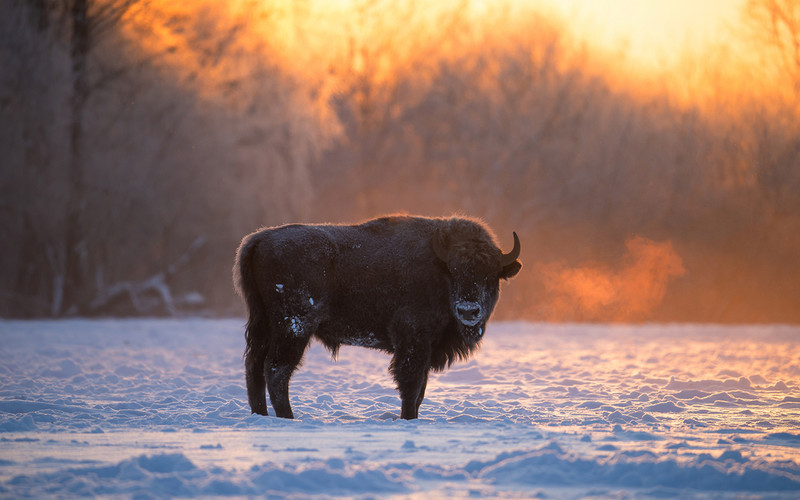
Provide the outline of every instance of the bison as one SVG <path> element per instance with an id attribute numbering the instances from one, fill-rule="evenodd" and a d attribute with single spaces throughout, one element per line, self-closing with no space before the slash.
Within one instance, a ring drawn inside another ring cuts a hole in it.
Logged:
<path id="1" fill-rule="evenodd" d="M 300 363 L 312 336 L 318 339 L 335 357 L 341 345 L 363 346 L 381 350 L 393 355 L 389 366 L 401 398 L 401 419 L 416 419 L 424 396 L 430 370 L 441 371 L 458 359 L 466 359 L 480 344 L 488 320 L 499 297 L 499 280 L 513 277 L 521 270 L 519 240 L 515 232 L 513 250 L 502 254 L 489 230 L 476 220 L 456 217 L 444 219 L 390 215 L 357 225 L 288 225 L 265 229 L 246 235 L 238 249 L 233 270 L 235 287 L 247 305 L 249 317 L 246 325 L 245 372 L 250 411 L 267 416 L 266 389 L 272 406 L 278 417 L 293 418 L 288 392 L 290 378 Z"/>

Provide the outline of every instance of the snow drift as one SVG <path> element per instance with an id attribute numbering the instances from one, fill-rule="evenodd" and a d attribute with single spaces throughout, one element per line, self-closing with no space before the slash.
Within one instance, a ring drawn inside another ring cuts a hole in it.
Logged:
<path id="1" fill-rule="evenodd" d="M 397 421 L 399 399 L 387 371 L 387 355 L 362 348 L 343 348 L 335 363 L 320 345 L 313 345 L 290 387 L 297 421 L 250 415 L 247 407 L 241 354 L 243 320 L 165 320 L 0 322 L 0 497 L 38 497 L 42 495 L 188 497 L 260 495 L 291 496 L 545 496 L 734 497 L 743 495 L 794 498 L 800 494 L 800 367 L 800 328 L 779 326 L 604 326 L 503 323 L 491 324 L 482 348 L 472 360 L 432 377 L 417 422 Z"/>

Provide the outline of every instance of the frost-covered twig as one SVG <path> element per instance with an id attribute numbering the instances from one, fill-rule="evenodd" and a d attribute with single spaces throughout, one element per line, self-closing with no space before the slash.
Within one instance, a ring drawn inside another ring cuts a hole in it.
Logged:
<path id="1" fill-rule="evenodd" d="M 89 305 L 90 311 L 95 312 L 102 309 L 119 297 L 127 295 L 134 310 L 140 314 L 147 312 L 153 307 L 141 299 L 146 293 L 154 293 L 159 297 L 161 302 L 170 315 L 175 316 L 177 312 L 170 288 L 166 281 L 168 277 L 174 275 L 180 267 L 186 264 L 197 251 L 205 245 L 207 238 L 201 234 L 173 264 L 169 265 L 166 271 L 157 273 L 140 281 L 122 281 L 109 286 L 103 286 L 102 270 L 98 270 L 97 281 L 97 287 L 98 291 L 96 296 Z"/>

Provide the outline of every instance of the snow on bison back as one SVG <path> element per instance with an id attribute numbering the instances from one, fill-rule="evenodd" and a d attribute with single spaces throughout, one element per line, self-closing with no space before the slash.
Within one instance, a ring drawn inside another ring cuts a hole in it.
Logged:
<path id="1" fill-rule="evenodd" d="M 316 336 L 334 355 L 342 344 L 376 348 L 392 354 L 390 369 L 401 397 L 401 418 L 416 419 L 431 370 L 440 371 L 457 359 L 466 359 L 480 344 L 488 320 L 498 300 L 500 279 L 508 279 L 520 272 L 520 242 L 515 232 L 513 250 L 502 254 L 489 229 L 477 221 L 464 218 L 445 219 L 401 216 L 387 216 L 356 225 L 291 225 L 262 229 L 245 237 L 238 249 L 233 270 L 235 287 L 247 305 L 245 368 L 250 411 L 267 416 L 266 390 L 277 417 L 293 418 L 288 392 L 290 378 L 300 362 L 311 338 Z"/>

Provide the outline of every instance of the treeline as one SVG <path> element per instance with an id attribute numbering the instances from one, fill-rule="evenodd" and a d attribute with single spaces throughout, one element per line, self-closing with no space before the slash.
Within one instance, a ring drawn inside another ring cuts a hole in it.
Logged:
<path id="1" fill-rule="evenodd" d="M 326 143 L 324 126 L 305 101 L 310 93 L 307 85 L 287 75 L 254 35 L 247 36 L 246 19 L 214 13 L 215 2 L 193 3 L 194 11 L 170 11 L 151 2 L 115 1 L 12 1 L 3 3 L 0 57 L 2 184 L 1 198 L 3 259 L 0 265 L 0 313 L 4 316 L 48 316 L 108 314 L 161 314 L 185 310 L 230 311 L 234 302 L 229 278 L 233 253 L 240 238 L 261 225 L 308 217 L 311 194 L 310 165 Z"/>
<path id="2" fill-rule="evenodd" d="M 86 4 L 91 33 L 82 43 L 74 3 L 40 1 L 4 3 L 0 55 L 0 146 L 2 150 L 0 316 L 42 316 L 126 314 L 241 313 L 230 283 L 231 256 L 241 236 L 261 226 L 297 221 L 355 221 L 395 210 L 436 216 L 458 212 L 481 217 L 494 228 L 502 247 L 510 246 L 512 229 L 522 237 L 524 270 L 505 290 L 499 317 L 567 321 L 679 321 L 798 322 L 800 311 L 800 71 L 785 64 L 787 49 L 756 21 L 741 28 L 741 41 L 760 46 L 764 61 L 774 62 L 770 84 L 728 85 L 731 60 L 716 60 L 703 84 L 684 82 L 680 98 L 666 85 L 645 85 L 645 79 L 589 50 L 552 14 L 508 4 L 479 14 L 463 3 L 428 9 L 382 1 L 357 2 L 344 19 L 311 3 L 194 2 L 191 7 L 106 0 Z M 791 2 L 749 2 L 750 13 L 794 8 Z M 738 72 L 738 82 L 767 74 Z"/>

